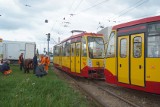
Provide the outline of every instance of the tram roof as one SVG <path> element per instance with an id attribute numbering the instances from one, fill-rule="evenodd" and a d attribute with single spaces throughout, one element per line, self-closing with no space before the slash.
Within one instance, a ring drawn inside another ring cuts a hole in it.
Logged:
<path id="1" fill-rule="evenodd" d="M 84 32 L 85 33 L 76 34 L 78 35 L 73 35 L 66 39 L 60 42 L 62 43 L 68 40 L 79 37 L 86 36 L 92 36 L 90 35 L 95 36 L 103 36 L 103 34 L 92 33 L 88 33 Z M 59 44 L 60 44 L 60 43 L 59 42 Z"/>
<path id="2" fill-rule="evenodd" d="M 121 28 L 135 25 L 140 24 L 151 22 L 158 21 L 160 21 L 160 16 L 152 16 L 154 17 L 149 17 L 137 20 L 132 21 L 125 23 L 124 23 L 117 25 L 113 26 L 113 30 L 115 30 Z"/>

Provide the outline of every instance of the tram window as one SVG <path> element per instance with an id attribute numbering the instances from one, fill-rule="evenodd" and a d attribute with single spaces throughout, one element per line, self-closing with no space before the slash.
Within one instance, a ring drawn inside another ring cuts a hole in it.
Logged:
<path id="1" fill-rule="evenodd" d="M 59 56 L 59 52 L 60 50 L 59 46 L 56 46 L 56 48 L 55 52 L 56 56 Z"/>
<path id="2" fill-rule="evenodd" d="M 107 50 L 106 55 L 106 57 L 115 57 L 115 32 L 112 32 L 110 36 L 110 37 Z"/>
<path id="3" fill-rule="evenodd" d="M 74 56 L 74 52 L 75 48 L 73 44 L 71 47 L 71 56 Z"/>
<path id="4" fill-rule="evenodd" d="M 85 57 L 87 56 L 86 43 L 86 42 L 85 38 L 82 38 L 82 56 Z"/>
<path id="5" fill-rule="evenodd" d="M 88 42 L 89 56 L 91 58 L 104 58 L 104 42 L 102 37 L 88 37 Z"/>
<path id="6" fill-rule="evenodd" d="M 158 36 L 152 36 L 148 37 L 148 49 L 147 56 L 150 57 L 160 57 L 160 41 L 159 43 L 160 39 L 160 35 Z"/>
<path id="7" fill-rule="evenodd" d="M 160 41 L 159 43 L 160 39 L 160 23 L 153 23 L 155 24 L 150 24 L 148 27 L 148 47 L 147 56 L 150 57 L 160 57 Z"/>
<path id="8" fill-rule="evenodd" d="M 57 49 L 56 51 L 56 45 L 54 48 L 54 56 L 57 56 L 57 51 L 56 53 Z"/>
<path id="9" fill-rule="evenodd" d="M 81 56 L 79 55 L 80 49 L 80 44 L 76 44 L 76 56 Z"/>
<path id="10" fill-rule="evenodd" d="M 65 50 L 66 48 L 65 53 L 66 51 L 66 56 L 70 56 L 70 41 L 67 41 L 66 43 Z"/>
<path id="11" fill-rule="evenodd" d="M 63 54 L 63 46 L 61 45 L 59 53 L 59 56 L 62 56 Z"/>
<path id="12" fill-rule="evenodd" d="M 133 51 L 133 55 L 136 59 L 137 58 L 141 57 L 142 51 L 142 38 L 140 37 L 136 37 L 132 39 L 134 39 L 133 42 L 134 40 Z"/>
<path id="13" fill-rule="evenodd" d="M 56 46 L 54 48 L 54 56 L 59 56 L 59 48 L 60 47 Z"/>
<path id="14" fill-rule="evenodd" d="M 63 56 L 66 56 L 66 42 L 63 43 L 63 49 L 62 47 L 63 53 L 62 57 Z"/>
<path id="15" fill-rule="evenodd" d="M 159 35 L 160 33 L 160 23 L 155 23 L 157 24 L 152 24 L 148 26 L 148 35 L 151 36 Z"/>
<path id="16" fill-rule="evenodd" d="M 66 42 L 64 42 L 63 45 L 63 56 L 70 56 L 70 45 L 68 41 Z"/>
<path id="17" fill-rule="evenodd" d="M 59 56 L 60 51 L 60 47 L 58 45 L 57 50 L 57 56 Z"/>
<path id="18" fill-rule="evenodd" d="M 120 57 L 123 58 L 127 57 L 127 39 L 121 39 L 120 42 Z"/>

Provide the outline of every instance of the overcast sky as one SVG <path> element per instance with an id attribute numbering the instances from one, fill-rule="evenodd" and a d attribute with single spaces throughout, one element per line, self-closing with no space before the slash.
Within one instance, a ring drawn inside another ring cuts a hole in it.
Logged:
<path id="1" fill-rule="evenodd" d="M 5 40 L 20 41 L 27 41 L 36 42 L 38 48 L 42 53 L 43 47 L 47 48 L 47 33 L 51 33 L 51 37 L 50 46 L 53 47 L 54 43 L 58 41 L 58 36 L 62 40 L 72 35 L 70 31 L 73 30 L 81 30 L 89 32 L 96 32 L 102 29 L 100 26 L 108 27 L 106 26 L 111 26 L 128 21 L 146 17 L 151 16 L 160 15 L 160 0 L 0 0 L 0 37 Z M 48 20 L 48 23 L 45 23 L 45 20 Z"/>

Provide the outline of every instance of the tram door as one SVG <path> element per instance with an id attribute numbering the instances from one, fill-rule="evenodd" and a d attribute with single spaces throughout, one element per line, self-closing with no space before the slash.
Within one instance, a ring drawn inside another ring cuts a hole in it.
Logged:
<path id="1" fill-rule="evenodd" d="M 120 82 L 135 85 L 140 86 L 144 86 L 144 33 L 140 34 L 136 34 L 128 36 L 124 36 L 118 37 L 118 66 L 118 82 Z"/>
<path id="2" fill-rule="evenodd" d="M 81 58 L 80 53 L 80 48 L 81 50 L 80 46 L 81 48 L 80 43 L 76 43 L 76 73 L 80 73 L 80 56 Z"/>
<path id="3" fill-rule="evenodd" d="M 71 45 L 71 72 L 75 72 L 76 65 L 75 62 L 76 61 L 75 56 L 75 43 L 74 43 L 72 44 Z"/>
<path id="4" fill-rule="evenodd" d="M 131 70 L 130 72 L 131 84 L 139 86 L 144 86 L 144 33 L 140 34 L 137 34 L 131 35 L 131 49 L 130 53 L 131 51 L 130 56 L 131 57 L 130 60 L 131 62 L 130 65 L 131 63 L 130 68 L 131 66 L 130 70 Z"/>
<path id="5" fill-rule="evenodd" d="M 61 68 L 62 66 L 62 46 L 60 46 L 60 50 L 59 59 L 59 64 Z"/>
<path id="6" fill-rule="evenodd" d="M 129 36 L 125 36 L 121 37 L 118 37 L 118 82 L 126 83 L 129 84 Z"/>

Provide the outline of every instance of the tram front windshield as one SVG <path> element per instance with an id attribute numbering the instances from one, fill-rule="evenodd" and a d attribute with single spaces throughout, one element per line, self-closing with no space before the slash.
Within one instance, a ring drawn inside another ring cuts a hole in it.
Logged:
<path id="1" fill-rule="evenodd" d="M 89 57 L 92 58 L 104 58 L 104 42 L 102 37 L 88 37 L 88 43 Z"/>

